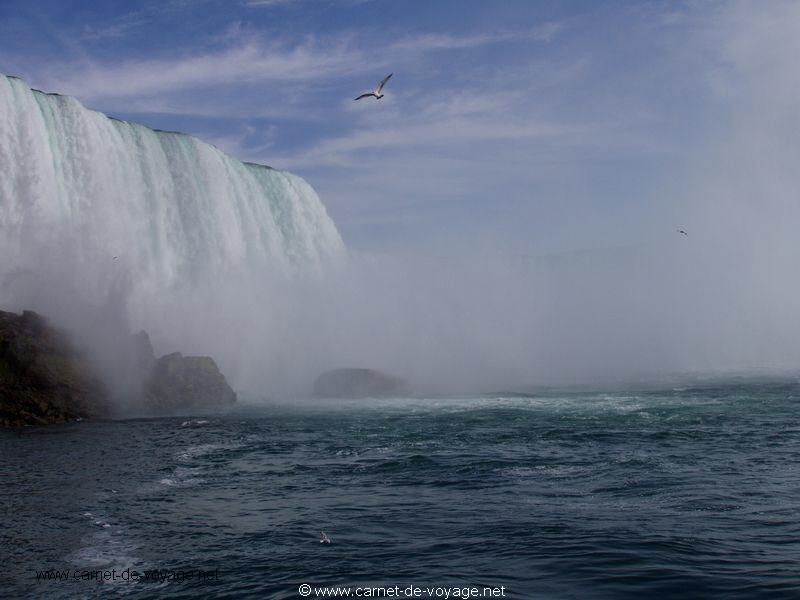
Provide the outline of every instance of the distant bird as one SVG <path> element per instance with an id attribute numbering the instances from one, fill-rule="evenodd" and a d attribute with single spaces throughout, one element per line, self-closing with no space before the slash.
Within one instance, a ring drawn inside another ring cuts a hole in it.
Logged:
<path id="1" fill-rule="evenodd" d="M 113 259 L 114 260 L 118 260 L 118 256 L 114 256 Z"/>
<path id="2" fill-rule="evenodd" d="M 684 235 L 688 237 L 688 235 L 684 230 L 680 229 L 678 229 L 677 232 Z"/>
<path id="3" fill-rule="evenodd" d="M 384 95 L 381 93 L 383 88 L 387 82 L 392 76 L 392 73 L 391 73 L 383 79 L 377 86 L 375 91 L 363 94 L 354 99 L 355 101 L 368 97 L 374 97 L 377 99 L 381 99 Z"/>
<path id="4" fill-rule="evenodd" d="M 321 537 L 320 542 L 321 543 L 325 543 L 330 544 L 331 542 L 330 538 L 329 538 L 325 532 L 320 532 Z"/>

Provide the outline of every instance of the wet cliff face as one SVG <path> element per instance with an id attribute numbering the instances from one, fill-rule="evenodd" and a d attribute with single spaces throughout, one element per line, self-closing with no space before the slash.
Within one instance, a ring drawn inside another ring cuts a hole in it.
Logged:
<path id="1" fill-rule="evenodd" d="M 108 392 L 83 355 L 74 348 L 65 334 L 51 326 L 44 318 L 28 310 L 21 315 L 0 311 L 0 426 L 18 426 L 56 423 L 79 419 L 108 416 L 110 409 Z"/>

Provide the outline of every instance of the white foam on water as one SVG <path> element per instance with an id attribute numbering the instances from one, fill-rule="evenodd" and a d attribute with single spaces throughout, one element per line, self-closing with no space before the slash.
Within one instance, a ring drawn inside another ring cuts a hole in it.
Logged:
<path id="1" fill-rule="evenodd" d="M 106 517 L 86 511 L 82 514 L 90 523 L 92 527 L 87 533 L 80 548 L 66 558 L 74 565 L 74 570 L 108 570 L 115 569 L 119 572 L 129 568 L 133 570 L 141 570 L 146 567 L 146 563 L 135 555 L 136 546 L 128 540 L 122 527 L 112 525 Z M 122 590 L 138 582 L 134 581 L 99 579 L 101 583 L 115 585 Z"/>

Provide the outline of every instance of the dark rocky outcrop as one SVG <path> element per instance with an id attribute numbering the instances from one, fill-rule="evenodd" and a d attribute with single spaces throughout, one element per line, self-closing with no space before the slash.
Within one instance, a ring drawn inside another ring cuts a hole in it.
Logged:
<path id="1" fill-rule="evenodd" d="M 122 414 L 135 415 L 157 414 L 163 415 L 183 412 L 194 409 L 210 409 L 234 403 L 237 397 L 211 357 L 185 356 L 176 352 L 157 359 L 148 334 L 144 331 L 131 335 L 123 334 L 114 342 L 112 355 L 107 357 L 104 371 L 111 379 L 114 397 Z"/>
<path id="2" fill-rule="evenodd" d="M 102 356 L 88 355 L 75 349 L 67 334 L 53 327 L 41 316 L 28 310 L 21 315 L 0 311 L 0 426 L 40 425 L 118 415 L 147 413 L 170 414 L 196 409 L 211 409 L 229 405 L 236 401 L 236 396 L 212 358 L 174 353 L 156 359 L 149 337 L 144 331 L 134 335 L 120 335 L 105 348 Z M 98 375 L 101 369 L 104 376 L 102 382 Z"/>
<path id="3" fill-rule="evenodd" d="M 21 315 L 0 311 L 0 426 L 15 426 L 49 424 L 84 418 L 108 416 L 110 408 L 107 390 L 93 372 L 85 356 L 74 348 L 65 334 L 49 325 L 42 316 L 27 310 Z"/>
<path id="4" fill-rule="evenodd" d="M 144 401 L 146 409 L 159 413 L 179 412 L 191 409 L 208 409 L 233 404 L 236 400 L 236 394 L 229 385 L 212 358 L 201 356 L 185 356 L 177 352 L 162 357 L 155 361 L 144 389 Z"/>
<path id="5" fill-rule="evenodd" d="M 401 379 L 396 378 L 376 370 L 365 368 L 343 368 L 325 372 L 316 379 L 313 391 L 314 397 L 329 398 L 359 398 L 389 396 L 400 391 L 403 383 Z"/>

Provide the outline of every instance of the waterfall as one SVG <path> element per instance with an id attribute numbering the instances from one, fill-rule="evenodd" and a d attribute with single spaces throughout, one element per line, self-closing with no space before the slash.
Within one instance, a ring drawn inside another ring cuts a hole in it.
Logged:
<path id="1" fill-rule="evenodd" d="M 0 76 L 0 230 L 12 249 L 22 253 L 57 236 L 69 239 L 77 260 L 92 262 L 118 256 L 136 271 L 136 277 L 149 285 L 166 286 L 191 278 L 212 276 L 229 268 L 257 273 L 260 269 L 316 268 L 342 252 L 342 241 L 312 188 L 299 177 L 277 170 L 236 160 L 213 146 L 185 134 L 157 131 L 86 109 L 74 98 L 32 90 L 19 78 Z"/>
<path id="2" fill-rule="evenodd" d="M 167 350 L 181 343 L 211 352 L 217 349 L 212 335 L 201 336 L 193 333 L 198 324 L 221 318 L 246 321 L 238 301 L 247 297 L 260 312 L 270 313 L 272 301 L 288 305 L 287 298 L 279 299 L 277 287 L 320 273 L 343 260 L 346 251 L 336 228 L 311 186 L 298 176 L 269 167 L 241 162 L 193 136 L 150 129 L 87 109 L 75 98 L 36 91 L 19 78 L 0 75 L 0 309 L 33 308 L 66 320 L 75 304 L 104 308 L 111 303 L 130 329 L 146 328 Z"/>

